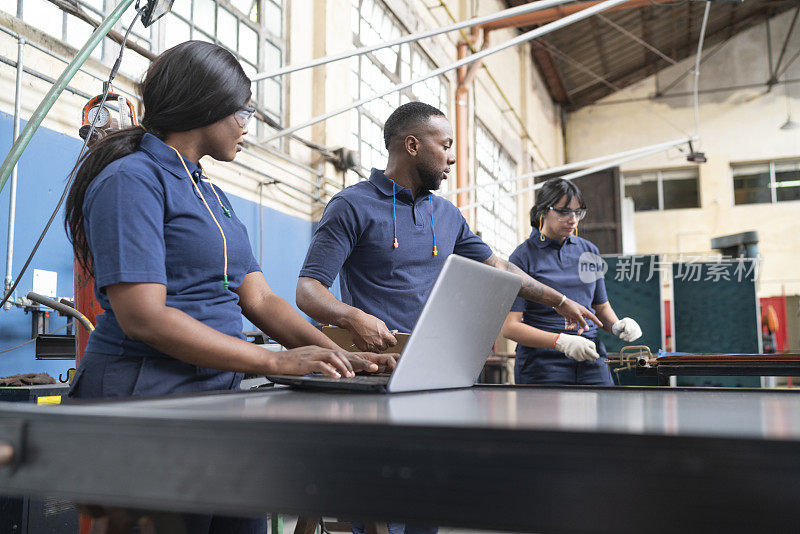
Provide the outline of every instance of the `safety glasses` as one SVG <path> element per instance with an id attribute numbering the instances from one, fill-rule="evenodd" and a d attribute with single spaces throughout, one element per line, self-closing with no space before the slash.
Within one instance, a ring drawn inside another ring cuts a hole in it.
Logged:
<path id="1" fill-rule="evenodd" d="M 572 210 L 568 209 L 556 208 L 551 206 L 550 209 L 554 212 L 556 216 L 559 221 L 565 221 L 569 220 L 573 216 L 579 221 L 585 217 L 587 209 L 583 208 Z"/>
<path id="2" fill-rule="evenodd" d="M 253 116 L 256 110 L 251 107 L 245 106 L 234 112 L 234 117 L 238 124 L 242 129 L 245 129 L 250 120 Z"/>

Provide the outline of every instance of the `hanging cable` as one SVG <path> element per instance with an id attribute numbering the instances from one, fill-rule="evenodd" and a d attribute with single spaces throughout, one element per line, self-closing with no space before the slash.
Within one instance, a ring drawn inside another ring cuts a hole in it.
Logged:
<path id="1" fill-rule="evenodd" d="M 78 164 L 72 170 L 68 178 L 64 189 L 55 208 L 52 213 L 32 250 L 18 274 L 14 283 L 0 302 L 0 309 L 7 302 L 17 287 L 30 264 L 39 247 L 61 207 L 69 191 L 77 171 Z M 102 108 L 111 89 L 111 84 L 117 73 L 120 66 L 125 47 L 123 42 L 119 54 L 110 73 L 108 80 L 105 86 L 103 96 L 98 107 Z M 82 158 L 94 131 L 96 122 L 101 113 L 96 113 L 78 156 L 77 161 L 80 162 Z M 126 41 L 134 25 L 141 15 L 145 8 L 139 8 L 137 2 L 137 14 L 133 19 L 124 36 Z"/>

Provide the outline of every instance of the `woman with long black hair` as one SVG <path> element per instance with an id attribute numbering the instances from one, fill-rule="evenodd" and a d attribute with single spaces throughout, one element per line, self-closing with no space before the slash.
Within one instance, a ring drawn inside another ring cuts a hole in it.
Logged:
<path id="1" fill-rule="evenodd" d="M 604 329 L 626 341 L 633 341 L 642 335 L 639 325 L 631 318 L 618 319 L 608 300 L 602 275 L 601 262 L 597 247 L 590 242 L 577 236 L 578 223 L 585 216 L 587 208 L 579 189 L 573 182 L 556 177 L 547 181 L 538 193 L 531 214 L 532 235 L 510 255 L 509 260 L 533 277 L 587 308 L 593 308 Z M 597 336 L 597 326 L 588 320 L 589 329 L 567 329 L 563 317 L 547 306 L 517 298 L 504 324 L 502 332 L 505 337 L 517 342 L 515 369 L 516 384 L 578 384 L 611 385 L 610 375 L 605 362 L 605 348 Z"/>
<path id="2" fill-rule="evenodd" d="M 390 357 L 343 351 L 299 315 L 290 304 L 271 291 L 252 252 L 245 226 L 237 218 L 226 195 L 205 177 L 199 162 L 206 155 L 221 161 L 232 161 L 240 148 L 254 109 L 249 106 L 251 82 L 234 56 L 218 45 L 191 40 L 167 50 L 153 61 L 141 86 L 144 109 L 143 125 L 111 133 L 94 145 L 79 165 L 67 202 L 65 224 L 79 262 L 94 273 L 96 297 L 104 309 L 72 383 L 70 395 L 78 398 L 140 396 L 237 388 L 245 372 L 264 374 L 303 374 L 317 371 L 333 376 L 352 376 L 354 372 L 394 366 Z M 291 350 L 271 352 L 243 340 L 241 315 Z"/>

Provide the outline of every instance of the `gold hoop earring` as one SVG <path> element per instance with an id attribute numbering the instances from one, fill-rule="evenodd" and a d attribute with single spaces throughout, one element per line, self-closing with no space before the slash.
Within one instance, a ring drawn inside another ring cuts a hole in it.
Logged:
<path id="1" fill-rule="evenodd" d="M 541 241 L 545 241 L 545 237 L 543 233 L 543 215 L 541 215 L 540 218 L 540 223 L 539 227 L 540 239 Z"/>

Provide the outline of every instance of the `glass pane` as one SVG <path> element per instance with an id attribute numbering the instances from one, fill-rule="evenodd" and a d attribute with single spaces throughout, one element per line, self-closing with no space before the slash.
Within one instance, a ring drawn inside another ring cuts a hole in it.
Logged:
<path id="1" fill-rule="evenodd" d="M 800 200 L 800 160 L 793 162 L 789 162 L 775 163 L 775 182 L 777 201 L 783 201 Z"/>
<path id="2" fill-rule="evenodd" d="M 281 58 L 281 50 L 268 41 L 264 45 L 264 67 L 267 72 L 279 69 L 282 63 Z"/>
<path id="3" fill-rule="evenodd" d="M 14 0 L 0 0 L 0 10 L 9 14 L 13 16 L 16 16 L 18 2 Z"/>
<path id="4" fill-rule="evenodd" d="M 214 43 L 214 38 L 211 36 L 197 30 L 196 29 L 193 33 L 193 37 L 191 37 L 195 40 L 200 40 L 212 43 Z"/>
<path id="5" fill-rule="evenodd" d="M 83 47 L 94 30 L 94 27 L 74 17 L 70 16 L 67 19 L 67 29 L 66 42 L 72 46 L 79 49 Z M 102 46 L 98 45 L 92 52 L 91 56 L 99 59 L 101 58 Z"/>
<path id="6" fill-rule="evenodd" d="M 658 195 L 658 189 L 657 175 L 654 173 L 647 173 L 638 175 L 627 175 L 624 177 L 625 189 L 625 196 L 629 198 L 633 199 L 635 211 L 659 210 Z"/>
<path id="7" fill-rule="evenodd" d="M 698 174 L 697 168 L 688 168 L 662 171 L 663 203 L 663 209 L 674 209 L 699 207 L 699 197 Z"/>
<path id="8" fill-rule="evenodd" d="M 190 25 L 174 16 L 170 13 L 164 16 L 165 24 L 165 47 L 168 49 L 180 43 L 190 40 Z"/>
<path id="9" fill-rule="evenodd" d="M 277 36 L 282 36 L 282 12 L 280 8 L 269 0 L 264 0 L 264 12 L 263 23 L 266 30 Z"/>
<path id="10" fill-rule="evenodd" d="M 230 2 L 233 6 L 244 15 L 248 16 L 254 3 L 253 0 L 230 0 Z"/>
<path id="11" fill-rule="evenodd" d="M 24 0 L 23 7 L 23 20 L 42 31 L 58 39 L 62 39 L 62 34 L 63 12 L 53 4 L 45 0 Z"/>
<path id="12" fill-rule="evenodd" d="M 267 110 L 272 111 L 279 119 L 281 112 L 281 85 L 273 79 L 268 79 L 263 82 L 263 105 Z"/>
<path id="13" fill-rule="evenodd" d="M 139 80 L 143 79 L 144 75 L 150 64 L 150 60 L 131 50 L 127 50 L 120 70 L 135 80 Z"/>
<path id="14" fill-rule="evenodd" d="M 220 43 L 221 44 L 230 50 L 235 52 L 237 49 L 237 33 L 238 21 L 235 16 L 229 11 L 220 7 L 218 8 L 217 29 L 217 37 Z"/>
<path id="15" fill-rule="evenodd" d="M 175 13 L 181 16 L 187 20 L 191 18 L 191 6 L 192 0 L 174 0 L 174 2 L 170 13 Z"/>
<path id="16" fill-rule="evenodd" d="M 258 36 L 257 32 L 242 22 L 239 22 L 239 52 L 243 58 L 254 64 L 257 63 L 258 53 Z"/>
<path id="17" fill-rule="evenodd" d="M 213 35 L 215 31 L 215 4 L 213 0 L 193 0 L 193 21 L 196 27 L 202 29 L 208 34 Z"/>
<path id="18" fill-rule="evenodd" d="M 99 14 L 104 13 L 104 0 L 83 0 L 83 4 L 84 3 L 92 8 Z"/>
<path id="19" fill-rule="evenodd" d="M 763 164 L 761 165 L 751 165 L 735 167 L 733 169 L 734 203 L 737 205 L 755 203 L 771 203 L 769 164 Z"/>
<path id="20" fill-rule="evenodd" d="M 674 179 L 666 180 L 662 175 L 663 183 L 663 195 L 664 209 L 699 208 L 698 182 L 697 178 L 690 178 Z"/>

